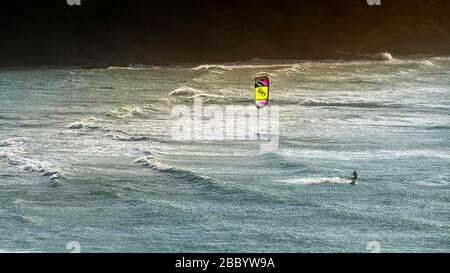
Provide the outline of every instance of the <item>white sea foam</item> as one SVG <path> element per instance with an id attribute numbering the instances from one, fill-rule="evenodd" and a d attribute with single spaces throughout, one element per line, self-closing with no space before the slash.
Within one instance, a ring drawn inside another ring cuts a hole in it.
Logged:
<path id="1" fill-rule="evenodd" d="M 78 121 L 76 121 L 68 125 L 67 128 L 72 129 L 77 129 L 75 130 L 84 129 L 93 129 L 91 130 L 97 129 L 102 127 L 102 124 L 100 119 L 94 117 L 90 117 L 90 118 L 84 120 Z"/>
<path id="2" fill-rule="evenodd" d="M 199 70 L 206 70 L 219 69 L 223 70 L 246 69 L 250 69 L 273 68 L 277 68 L 290 67 L 305 61 L 291 60 L 270 60 L 255 58 L 248 61 L 238 62 L 232 62 L 220 64 L 204 64 L 196 66 L 189 69 L 194 71 Z"/>
<path id="3" fill-rule="evenodd" d="M 306 72 L 308 68 L 307 67 L 306 65 L 295 64 L 291 66 L 278 70 L 278 72 L 286 73 L 290 74 L 291 73 L 302 73 Z"/>
<path id="4" fill-rule="evenodd" d="M 108 70 L 155 70 L 163 68 L 161 66 L 151 65 L 130 65 L 128 66 L 122 66 L 124 67 L 118 66 L 111 66 L 106 69 Z"/>
<path id="5" fill-rule="evenodd" d="M 419 64 L 427 66 L 436 66 L 433 60 L 441 61 L 449 59 L 443 58 L 435 58 L 431 60 L 428 58 L 414 58 L 394 57 L 390 52 L 381 52 L 373 54 L 342 52 L 341 53 L 344 58 L 343 60 L 332 60 L 334 59 L 317 61 L 305 60 L 280 60 L 258 59 L 257 58 L 249 61 L 224 63 L 218 64 L 202 64 L 188 69 L 195 71 L 201 70 L 217 72 L 218 71 L 230 71 L 240 69 L 275 69 L 275 72 L 279 72 L 284 74 L 297 73 L 303 73 L 316 68 L 326 69 L 350 66 L 365 66 L 377 64 L 383 62 L 387 65 L 396 65 Z M 273 71 L 267 74 L 274 76 Z"/>
<path id="6" fill-rule="evenodd" d="M 205 93 L 198 93 L 200 94 L 196 94 L 193 96 L 189 98 L 197 98 L 214 99 L 225 99 L 225 97 L 221 95 L 216 95 Z"/>
<path id="7" fill-rule="evenodd" d="M 113 110 L 105 112 L 105 116 L 114 118 L 118 119 L 137 118 L 145 118 L 146 116 L 146 110 L 145 108 L 137 107 L 125 108 L 127 107 L 123 107 Z"/>
<path id="8" fill-rule="evenodd" d="M 364 108 L 370 108 L 393 107 L 397 107 L 400 105 L 394 105 L 386 103 L 373 101 L 359 100 L 337 100 L 333 101 L 321 99 L 317 99 L 309 98 L 303 100 L 299 102 L 299 105 L 304 106 L 328 106 L 341 107 Z"/>
<path id="9" fill-rule="evenodd" d="M 9 146 L 0 147 L 0 158 L 4 158 L 7 163 L 11 165 L 20 167 L 22 170 L 33 173 L 39 173 L 43 176 L 48 177 L 49 180 L 53 180 L 58 178 L 62 176 L 62 171 L 54 164 L 33 158 L 28 156 L 28 152 L 24 147 L 24 141 L 21 139 L 12 139 Z"/>
<path id="10" fill-rule="evenodd" d="M 218 69 L 231 70 L 232 68 L 225 65 L 213 64 L 202 64 L 204 65 L 199 65 L 195 67 L 191 68 L 191 70 L 203 70 Z"/>
<path id="11" fill-rule="evenodd" d="M 201 91 L 191 87 L 186 86 L 182 86 L 178 88 L 169 93 L 169 96 L 192 96 L 200 92 L 202 92 Z"/>
<path id="12" fill-rule="evenodd" d="M 0 253 L 9 254 L 19 254 L 32 253 L 31 251 L 19 250 L 12 250 L 0 249 Z M 33 253 L 35 253 L 34 250 Z"/>
<path id="13" fill-rule="evenodd" d="M 118 135 L 109 135 L 113 140 L 122 141 L 144 141 L 148 139 L 147 137 L 143 136 L 136 136 Z"/>
<path id="14" fill-rule="evenodd" d="M 431 61 L 429 60 L 422 60 L 424 61 L 419 61 L 418 63 L 425 66 L 436 67 L 437 67 L 437 65 Z"/>
<path id="15" fill-rule="evenodd" d="M 169 98 L 172 102 L 173 99 L 180 100 L 184 100 L 191 101 L 197 98 L 202 98 L 204 103 L 215 102 L 222 102 L 228 98 L 224 97 L 226 96 L 207 93 L 206 91 L 197 89 L 190 87 L 186 86 L 182 86 L 178 88 L 169 93 Z"/>
<path id="16" fill-rule="evenodd" d="M 0 141 L 0 147 L 4 147 L 12 145 L 11 143 L 6 141 L 2 141 L 1 143 Z"/>
<path id="17" fill-rule="evenodd" d="M 282 182 L 292 184 L 306 185 L 311 184 L 331 183 L 342 184 L 348 184 L 352 181 L 338 177 L 312 177 L 308 178 L 300 178 L 284 180 L 280 180 L 280 182 Z"/>
<path id="18" fill-rule="evenodd" d="M 135 163 L 139 164 L 142 166 L 150 168 L 154 170 L 165 172 L 163 171 L 170 171 L 174 170 L 174 168 L 169 166 L 167 166 L 157 159 L 151 155 L 148 155 L 135 160 Z"/>
<path id="19" fill-rule="evenodd" d="M 391 53 L 387 52 L 371 53 L 373 54 L 357 53 L 348 52 L 336 51 L 342 56 L 346 58 L 357 59 L 364 59 L 378 61 L 391 61 L 395 60 Z"/>
<path id="20" fill-rule="evenodd" d="M 381 53 L 371 54 L 363 55 L 361 56 L 365 56 L 373 58 L 376 60 L 385 61 L 390 61 L 394 60 L 394 58 L 391 53 L 387 52 L 379 52 Z"/>
<path id="21" fill-rule="evenodd" d="M 53 180 L 58 178 L 62 176 L 62 172 L 57 167 L 53 166 L 52 167 L 49 163 L 31 159 L 23 158 L 9 158 L 6 160 L 8 160 L 15 163 L 12 165 L 20 165 L 21 168 L 26 171 L 30 172 L 34 172 L 41 173 L 42 176 L 48 177 L 49 180 Z"/>
<path id="22" fill-rule="evenodd" d="M 450 158 L 450 154 L 445 150 L 440 151 L 416 149 L 406 150 L 388 150 L 356 151 L 338 151 L 328 150 L 330 151 L 322 150 L 293 150 L 285 149 L 278 152 L 278 155 L 288 158 L 329 160 L 331 159 L 343 161 L 368 160 L 375 159 L 381 159 L 385 160 L 389 159 L 408 158 L 436 158 L 448 161 Z"/>

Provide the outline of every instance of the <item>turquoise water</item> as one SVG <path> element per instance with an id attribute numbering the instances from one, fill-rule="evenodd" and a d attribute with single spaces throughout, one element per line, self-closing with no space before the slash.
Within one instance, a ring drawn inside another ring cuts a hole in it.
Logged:
<path id="1" fill-rule="evenodd" d="M 85 252 L 369 252 L 368 243 L 377 241 L 383 252 L 449 252 L 450 230 L 450 58 L 440 57 L 392 58 L 386 61 L 276 61 L 254 60 L 250 62 L 215 65 L 164 67 L 131 66 L 102 69 L 40 69 L 0 71 L 0 252 L 68 252 L 65 245 L 76 240 Z M 262 73 L 269 74 L 272 81 L 272 104 L 279 107 L 279 149 L 261 154 L 259 141 L 177 141 L 171 137 L 171 110 L 177 105 L 192 106 L 194 97 L 202 97 L 205 104 L 236 105 L 252 105 L 252 78 Z M 353 169 L 359 170 L 358 186 L 348 185 Z"/>

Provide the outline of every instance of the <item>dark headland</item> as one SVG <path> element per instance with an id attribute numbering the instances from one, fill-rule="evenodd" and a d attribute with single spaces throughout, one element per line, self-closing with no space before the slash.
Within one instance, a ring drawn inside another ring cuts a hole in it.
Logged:
<path id="1" fill-rule="evenodd" d="M 140 0 L 81 0 L 81 6 L 69 6 L 66 0 L 10 1 L 3 3 L 0 12 L 0 66 L 88 66 L 143 64 L 168 64 L 184 62 L 218 62 L 247 60 L 255 57 L 273 59 L 318 59 L 341 58 L 343 52 L 366 54 L 380 52 L 389 52 L 393 54 L 423 54 L 450 55 L 450 0 L 381 0 L 381 6 L 369 6 L 366 0 L 281 0 L 277 1 L 261 0 L 195 0 L 191 1 L 181 0 L 148 1 Z"/>

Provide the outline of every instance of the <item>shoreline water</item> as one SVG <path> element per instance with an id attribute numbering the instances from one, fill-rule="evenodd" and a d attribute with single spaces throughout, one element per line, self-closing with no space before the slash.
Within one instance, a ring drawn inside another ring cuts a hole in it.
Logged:
<path id="1" fill-rule="evenodd" d="M 331 63 L 336 62 L 379 61 L 381 62 L 390 60 L 390 58 L 383 57 L 382 54 L 390 54 L 394 59 L 405 60 L 439 58 L 448 58 L 450 55 L 443 54 L 423 53 L 399 54 L 385 52 L 363 53 L 358 53 L 342 52 L 333 57 L 315 58 L 303 58 L 299 59 L 287 58 L 263 58 L 255 57 L 244 60 L 240 59 L 205 60 L 192 62 L 193 61 L 174 61 L 170 62 L 158 61 L 147 63 L 120 63 L 114 62 L 110 63 L 86 64 L 76 64 L 58 65 L 54 64 L 46 65 L 4 65 L 0 64 L 0 71 L 29 70 L 43 70 L 48 69 L 52 70 L 93 69 L 122 68 L 139 68 L 143 69 L 148 68 L 174 68 L 172 67 L 186 68 L 210 65 L 211 66 L 234 64 L 247 64 L 264 63 L 268 64 L 281 63 L 287 64 L 292 63 L 300 64 L 305 63 Z"/>
<path id="2" fill-rule="evenodd" d="M 185 67 L 137 67 L 133 69 L 40 69 L 0 72 L 0 201 L 2 214 L 0 244 L 2 250 L 66 252 L 68 242 L 79 241 L 83 252 L 236 252 L 366 252 L 368 243 L 378 241 L 385 252 L 448 252 L 449 223 L 446 208 L 449 204 L 450 176 L 446 166 L 450 163 L 449 110 L 443 102 L 450 101 L 449 57 L 405 58 L 394 55 L 392 61 L 305 62 L 254 60 L 250 62 L 190 65 Z M 260 72 L 270 73 L 273 84 L 272 102 L 280 107 L 280 147 L 275 153 L 259 154 L 259 143 L 244 141 L 174 141 L 170 136 L 170 111 L 176 105 L 191 106 L 196 96 L 202 96 L 206 104 L 237 105 L 252 104 L 252 78 Z M 358 184 L 355 188 L 344 183 L 356 168 L 359 174 Z M 61 176 L 52 180 L 43 174 L 58 171 Z"/>

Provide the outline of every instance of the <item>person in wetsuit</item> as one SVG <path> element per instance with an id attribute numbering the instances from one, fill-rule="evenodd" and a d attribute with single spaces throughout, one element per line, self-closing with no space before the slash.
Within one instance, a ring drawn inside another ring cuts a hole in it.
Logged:
<path id="1" fill-rule="evenodd" d="M 353 176 L 351 184 L 354 185 L 356 184 L 356 182 L 358 175 L 356 170 L 355 169 L 352 175 L 353 175 Z"/>

